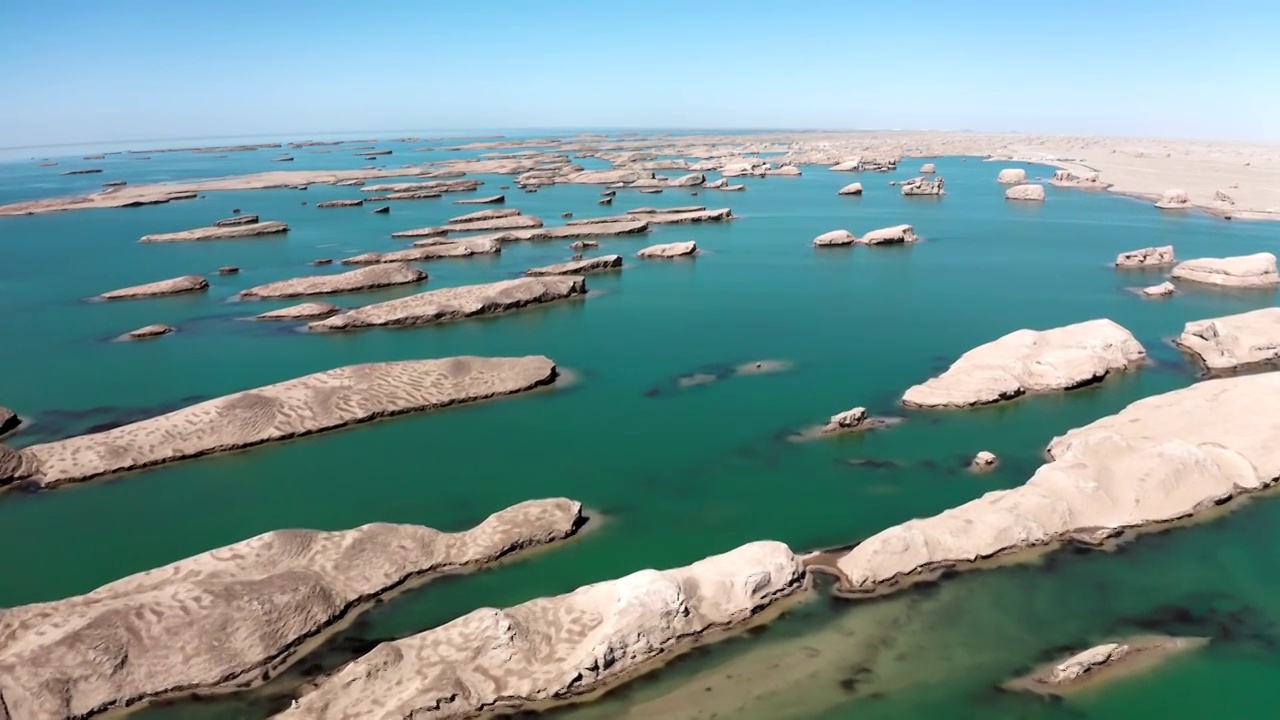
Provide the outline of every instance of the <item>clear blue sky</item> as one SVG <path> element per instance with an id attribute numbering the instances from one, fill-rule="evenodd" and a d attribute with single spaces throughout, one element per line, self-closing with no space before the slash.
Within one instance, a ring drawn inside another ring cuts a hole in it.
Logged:
<path id="1" fill-rule="evenodd" d="M 92 141 L 405 129 L 520 128 L 938 128 L 1280 140 L 1280 1 L 1021 0 L 841 0 L 366 0 L 0 0 L 0 147 Z"/>

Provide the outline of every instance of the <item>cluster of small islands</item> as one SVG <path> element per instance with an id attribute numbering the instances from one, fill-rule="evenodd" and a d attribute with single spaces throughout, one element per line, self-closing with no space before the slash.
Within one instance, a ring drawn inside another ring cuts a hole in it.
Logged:
<path id="1" fill-rule="evenodd" d="M 1280 474 L 1276 418 L 1250 409 L 1280 400 L 1280 373 L 1262 372 L 1280 359 L 1280 307 L 1186 323 L 1174 343 L 1201 364 L 1206 378 L 1186 388 L 1149 397 L 1051 440 L 1046 461 L 1020 488 L 992 492 L 936 515 L 893 526 L 849 547 L 800 551 L 762 539 L 674 570 L 649 570 L 503 609 L 478 609 L 431 630 L 388 642 L 304 687 L 277 717 L 293 720 L 468 718 L 540 709 L 581 700 L 654 669 L 697 643 L 726 636 L 815 593 L 815 574 L 835 579 L 834 594 L 851 599 L 878 597 L 958 571 L 977 569 L 1069 544 L 1101 547 L 1138 533 L 1167 529 L 1275 484 Z M 655 225 L 738 222 L 730 208 L 699 204 L 579 217 L 566 209 L 557 225 L 509 206 L 519 194 L 560 183 L 598 186 L 600 207 L 638 194 L 743 192 L 736 176 L 800 176 L 808 165 L 863 177 L 832 191 L 835 198 L 873 192 L 870 174 L 942 153 L 865 138 L 765 142 L 738 138 L 580 136 L 568 139 L 488 140 L 459 146 L 488 156 L 387 169 L 288 171 L 162 184 L 107 183 L 99 193 L 0 205 L 0 216 L 169 203 L 217 191 L 331 185 L 351 188 L 351 198 L 317 203 L 316 211 L 392 213 L 397 201 L 430 201 L 487 206 L 436 226 L 396 230 L 406 249 L 313 260 L 315 266 L 348 265 L 245 289 L 238 300 L 301 298 L 301 304 L 248 316 L 257 321 L 293 322 L 310 332 L 351 332 L 374 327 L 422 327 L 588 297 L 587 274 L 624 270 L 623 255 L 594 253 L 611 237 L 643 235 Z M 471 530 L 449 533 L 414 525 L 374 524 L 333 532 L 284 528 L 112 582 L 81 596 L 0 610 L 0 720 L 68 720 L 127 710 L 160 699 L 252 689 L 314 650 L 325 636 L 393 591 L 567 541 L 590 523 L 581 502 L 550 497 L 499 510 Z M 556 384 L 561 374 L 550 357 L 458 357 L 350 365 L 238 392 L 112 429 L 18 448 L 0 445 L 0 489 L 35 492 L 401 415 L 536 391 Z M 1066 393 L 1145 366 L 1148 352 L 1122 325 L 1101 318 L 1059 327 L 1017 330 L 967 351 L 938 376 L 901 390 L 900 406 L 918 412 L 962 411 L 1040 393 Z M 1155 302 L 1194 286 L 1248 290 L 1280 287 L 1274 254 L 1177 260 L 1172 246 L 1151 246 L 1107 258 L 1117 272 L 1168 272 L 1159 284 L 1136 286 L 1134 302 Z M 432 290 L 352 308 L 314 298 L 429 281 L 423 263 L 496 254 L 516 242 L 564 242 L 572 258 L 510 280 Z M 1208 642 L 1194 637 L 1135 636 L 1082 649 L 1006 684 L 1009 689 L 1061 695 Z M 1108 176 L 1064 160 L 1052 177 L 1036 183 L 1020 167 L 992 170 L 992 189 L 1012 202 L 1046 202 L 1045 186 L 1107 191 Z M 280 238 L 289 226 L 237 210 L 205 227 L 142 236 L 142 244 Z M 796 251 L 920 242 L 910 224 L 795 238 Z M 795 435 L 802 440 L 869 431 L 887 432 L 910 417 L 875 417 L 856 404 Z M 94 302 L 144 301 L 209 290 L 210 281 L 194 274 L 101 292 Z M 1197 202 L 1177 188 L 1150 198 L 1161 210 L 1236 213 L 1229 187 Z M 935 199 L 947 194 L 945 180 L 926 161 L 915 176 L 886 191 Z M 638 262 L 704 261 L 694 240 L 648 246 L 633 254 Z M 160 342 L 176 329 L 159 323 L 124 332 L 121 339 Z M 511 176 L 502 193 L 481 196 L 480 173 Z M 0 435 L 22 430 L 20 415 L 0 407 Z M 991 470 L 1000 458 L 975 447 L 971 471 Z M 586 171 L 574 159 L 607 161 L 612 169 Z M 220 154 L 281 146 L 192 149 Z M 769 372 L 774 365 L 762 361 L 737 372 Z M 1015 160 L 1013 153 L 986 152 L 989 160 Z"/>

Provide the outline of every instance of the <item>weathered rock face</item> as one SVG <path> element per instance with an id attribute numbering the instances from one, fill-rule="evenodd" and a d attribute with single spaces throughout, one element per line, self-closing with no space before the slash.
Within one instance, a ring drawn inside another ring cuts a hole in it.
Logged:
<path id="1" fill-rule="evenodd" d="M 919 238 L 915 233 L 913 226 L 905 224 L 870 231 L 862 236 L 857 242 L 870 245 L 910 243 L 916 242 Z"/>
<path id="2" fill-rule="evenodd" d="M 925 163 L 920 167 L 919 173 L 924 174 L 931 174 L 936 172 L 935 164 L 931 163 Z"/>
<path id="3" fill-rule="evenodd" d="M 358 329 L 368 327 L 425 325 L 502 312 L 586 294 L 585 279 L 577 276 L 553 276 L 542 278 L 524 278 L 499 282 L 441 289 L 351 310 L 327 319 L 309 323 L 308 329 L 323 331 Z"/>
<path id="4" fill-rule="evenodd" d="M 1099 319 L 1065 326 L 1044 331 L 1018 330 L 963 354 L 944 374 L 911 388 L 903 395 L 902 403 L 908 407 L 931 408 L 960 408 L 991 404 L 1015 398 L 1027 393 L 1070 390 L 1100 381 L 1110 373 L 1136 367 L 1146 359 L 1145 350 L 1129 331 L 1109 320 Z"/>
<path id="5" fill-rule="evenodd" d="M 427 274 L 404 263 L 390 263 L 334 274 L 301 277 L 261 285 L 241 291 L 237 296 L 243 298 L 282 298 L 351 292 L 422 282 L 427 279 Z"/>
<path id="6" fill-rule="evenodd" d="M 1180 652 L 1203 646 L 1208 642 L 1208 638 L 1157 636 L 1138 636 L 1118 642 L 1104 643 L 1038 668 L 1029 675 L 1007 682 L 1002 686 L 1008 689 L 1055 695 L 1116 676 L 1120 667 L 1140 659 L 1143 667 L 1149 667 Z"/>
<path id="7" fill-rule="evenodd" d="M 653 173 L 633 170 L 596 170 L 578 172 L 562 178 L 562 182 L 578 184 L 602 184 L 606 185 L 616 183 L 632 184 L 640 180 L 654 177 Z"/>
<path id="8" fill-rule="evenodd" d="M 1006 200 L 1029 201 L 1044 201 L 1045 197 L 1045 190 L 1042 185 L 1034 184 L 1024 184 L 1009 188 L 1005 193 Z"/>
<path id="9" fill-rule="evenodd" d="M 822 428 L 822 432 L 827 433 L 844 432 L 857 429 L 870 419 L 865 407 L 856 407 L 832 416 L 827 425 Z"/>
<path id="10" fill-rule="evenodd" d="M 221 397 L 156 417 L 105 431 L 27 447 L 26 451 L 39 465 L 38 487 L 45 488 L 130 470 L 312 434 L 388 416 L 426 410 L 521 392 L 555 381 L 556 365 L 545 357 L 531 356 L 518 358 L 485 358 L 471 357 L 362 364 L 343 367 Z"/>
<path id="11" fill-rule="evenodd" d="M 995 468 L 998 463 L 998 459 L 996 455 L 988 451 L 980 451 L 975 455 L 970 464 L 970 469 L 976 472 L 986 472 Z"/>
<path id="12" fill-rule="evenodd" d="M 451 225 L 458 225 L 491 220 L 515 217 L 522 215 L 522 211 L 512 208 L 510 209 L 494 209 L 478 211 L 447 219 L 447 223 Z"/>
<path id="13" fill-rule="evenodd" d="M 1162 194 L 1161 198 L 1155 202 L 1155 207 L 1162 209 L 1185 209 L 1193 207 L 1189 197 L 1185 190 L 1178 189 L 1171 189 Z"/>
<path id="14" fill-rule="evenodd" d="M 843 229 L 837 229 L 822 234 L 818 236 L 813 240 L 813 244 L 818 247 L 837 246 L 847 246 L 855 243 L 858 239 L 850 232 Z"/>
<path id="15" fill-rule="evenodd" d="M 324 201 L 316 204 L 315 207 L 320 209 L 329 208 L 354 207 L 358 207 L 364 205 L 364 198 L 358 199 L 338 200 Z"/>
<path id="16" fill-rule="evenodd" d="M 695 241 L 688 241 L 655 245 L 644 248 L 637 253 L 637 257 L 644 258 L 671 258 L 685 256 L 691 256 L 697 253 L 697 246 Z"/>
<path id="17" fill-rule="evenodd" d="M 258 222 L 242 225 L 214 226 L 177 232 L 146 235 L 141 238 L 139 242 L 148 243 L 205 241 L 244 238 L 268 235 L 276 235 L 288 232 L 289 226 L 283 222 L 272 221 L 268 222 Z"/>
<path id="18" fill-rule="evenodd" d="M 446 258 L 462 258 L 477 255 L 488 255 L 501 253 L 501 242 L 493 238 L 475 238 L 457 241 L 417 245 L 409 249 L 384 253 L 370 252 L 343 259 L 341 263 L 351 265 L 365 265 L 386 263 L 423 262 Z"/>
<path id="19" fill-rule="evenodd" d="M 1197 357 L 1211 371 L 1233 370 L 1263 363 L 1273 363 L 1280 359 L 1280 308 L 1271 307 L 1218 318 L 1190 322 L 1186 324 L 1182 333 L 1175 341 L 1176 345 Z"/>
<path id="20" fill-rule="evenodd" d="M 319 302 L 308 302 L 255 315 L 255 319 L 262 320 L 292 320 L 311 319 L 325 317 L 335 314 L 341 311 L 339 307 L 329 303 Z"/>
<path id="21" fill-rule="evenodd" d="M 774 169 L 770 169 L 763 172 L 767 176 L 798 176 L 802 175 L 802 171 L 797 167 L 793 165 L 785 165 Z"/>
<path id="22" fill-rule="evenodd" d="M 927 180 L 922 177 L 916 177 L 903 182 L 900 187 L 900 193 L 904 196 L 939 196 L 945 194 L 944 188 L 945 182 L 943 178 L 938 178 L 934 180 Z"/>
<path id="23" fill-rule="evenodd" d="M 1174 248 L 1170 246 L 1151 247 L 1120 253 L 1117 257 L 1114 264 L 1117 268 L 1149 267 L 1166 265 L 1175 263 Z"/>
<path id="24" fill-rule="evenodd" d="M 667 186 L 672 187 L 696 187 L 704 184 L 706 179 L 704 173 L 691 173 L 675 178 L 671 179 L 667 182 Z"/>
<path id="25" fill-rule="evenodd" d="M 1273 254 L 1264 252 L 1251 255 L 1223 258 L 1205 258 L 1186 261 L 1175 266 L 1171 272 L 1171 277 L 1175 279 L 1233 288 L 1269 288 L 1280 284 L 1280 276 L 1277 272 L 1276 258 Z"/>
<path id="26" fill-rule="evenodd" d="M 239 215 L 222 219 L 215 222 L 214 226 L 219 227 L 232 226 L 259 223 L 259 215 Z"/>
<path id="27" fill-rule="evenodd" d="M 721 189 L 728 184 L 728 180 L 722 177 L 716 180 L 705 183 L 703 187 L 706 189 Z"/>
<path id="28" fill-rule="evenodd" d="M 1056 170 L 1049 184 L 1060 187 L 1071 187 L 1084 189 L 1103 190 L 1110 186 L 1106 183 L 1102 182 L 1099 173 L 1091 172 L 1081 176 L 1077 176 L 1066 170 Z"/>
<path id="29" fill-rule="evenodd" d="M 999 171 L 997 178 L 997 182 L 1004 184 L 1018 184 L 1025 183 L 1027 179 L 1025 170 L 1018 168 L 1007 168 Z"/>
<path id="30" fill-rule="evenodd" d="M 862 159 L 860 157 L 842 161 L 829 167 L 828 170 L 835 172 L 857 172 L 862 170 Z"/>
<path id="31" fill-rule="evenodd" d="M 129 287 L 107 292 L 97 296 L 101 299 L 109 300 L 116 299 L 127 299 L 163 296 L 206 291 L 210 285 L 205 278 L 194 275 L 190 275 Z"/>
<path id="32" fill-rule="evenodd" d="M 529 269 L 524 272 L 526 276 L 570 275 L 578 275 L 622 268 L 622 256 L 614 254 Z"/>
<path id="33" fill-rule="evenodd" d="M 887 592 L 941 569 L 961 569 L 977 561 L 1070 539 L 1097 544 L 1127 529 L 1152 526 L 1215 509 L 1225 500 L 1271 486 L 1280 476 L 1280 415 L 1256 411 L 1280 402 L 1280 372 L 1204 381 L 1182 389 L 1136 401 L 1118 413 L 1069 432 L 1051 442 L 1047 452 L 1052 461 L 1040 468 L 1026 484 L 1011 490 L 997 491 L 932 517 L 908 521 L 877 534 L 860 543 L 834 564 L 843 576 L 843 590 L 852 594 Z"/>
<path id="34" fill-rule="evenodd" d="M 842 187 L 838 192 L 839 195 L 863 195 L 863 185 L 859 182 L 854 182 Z"/>
<path id="35" fill-rule="evenodd" d="M 1177 290 L 1175 286 L 1170 282 L 1166 281 L 1157 285 L 1146 287 L 1141 290 L 1142 295 L 1149 297 L 1167 297 L 1176 294 Z"/>
<path id="36" fill-rule="evenodd" d="M 588 248 L 598 247 L 599 245 L 598 241 L 590 240 L 579 240 L 569 244 L 568 248 L 572 250 L 579 251 Z"/>
<path id="37" fill-rule="evenodd" d="M 1214 202 L 1223 206 L 1234 206 L 1235 202 L 1232 197 L 1221 190 L 1216 190 L 1214 196 Z"/>
<path id="38" fill-rule="evenodd" d="M 21 419 L 13 411 L 6 407 L 0 406 L 0 435 L 6 434 L 17 428 L 21 424 Z"/>
<path id="39" fill-rule="evenodd" d="M 756 542 L 685 567 L 666 571 L 644 570 L 617 580 L 588 585 L 566 595 L 532 600 L 505 610 L 481 609 L 424 633 L 384 644 L 342 669 L 280 716 L 279 720 L 388 720 L 412 717 L 419 720 L 472 718 L 488 712 L 506 714 L 591 693 L 649 670 L 709 634 L 742 625 L 757 613 L 805 587 L 804 572 L 797 558 L 780 542 Z"/>
<path id="40" fill-rule="evenodd" d="M 0 443 L 0 488 L 12 483 L 28 479 L 38 471 L 38 462 L 24 451 L 14 449 Z"/>
<path id="41" fill-rule="evenodd" d="M 296 658 L 301 641 L 361 612 L 377 597 L 410 580 L 420 581 L 479 567 L 516 552 L 571 537 L 582 524 L 581 504 L 563 498 L 525 502 L 494 514 L 471 530 L 451 534 L 416 525 L 372 524 L 344 531 L 278 530 L 107 584 L 85 595 L 0 611 L 0 695 L 5 698 L 6 717 L 27 720 L 65 720 L 121 708 L 139 701 L 198 691 L 224 690 L 259 682 Z"/>
<path id="42" fill-rule="evenodd" d="M 169 334 L 174 332 L 174 328 L 170 326 L 161 324 L 151 324 L 131 331 L 127 334 L 127 338 L 135 340 L 151 338 Z"/>
<path id="43" fill-rule="evenodd" d="M 505 195 L 500 194 L 486 197 L 467 199 L 455 200 L 453 204 L 500 204 L 505 203 Z"/>

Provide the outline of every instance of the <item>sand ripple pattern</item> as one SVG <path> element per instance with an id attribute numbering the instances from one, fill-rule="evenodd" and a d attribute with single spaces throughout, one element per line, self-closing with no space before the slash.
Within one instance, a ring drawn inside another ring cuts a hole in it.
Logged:
<path id="1" fill-rule="evenodd" d="M 372 524 L 337 532 L 294 529 L 275 531 L 110 583 L 82 596 L 0 611 L 0 718 L 18 720 L 59 720 L 84 717 L 147 699 L 199 690 L 226 689 L 254 683 L 298 656 L 302 642 L 367 605 L 367 601 L 408 581 L 484 565 L 513 552 L 570 537 L 582 524 L 580 503 L 561 498 L 525 502 L 495 513 L 471 530 L 451 534 L 416 525 Z"/>
<path id="2" fill-rule="evenodd" d="M 321 432 L 386 416 L 432 409 L 525 391 L 555 381 L 556 365 L 547 357 L 491 358 L 463 356 L 445 359 L 361 364 L 334 369 L 207 401 L 168 414 L 106 431 L 28 447 L 25 452 L 41 469 L 34 481 L 39 487 L 46 488 L 114 473 Z"/>

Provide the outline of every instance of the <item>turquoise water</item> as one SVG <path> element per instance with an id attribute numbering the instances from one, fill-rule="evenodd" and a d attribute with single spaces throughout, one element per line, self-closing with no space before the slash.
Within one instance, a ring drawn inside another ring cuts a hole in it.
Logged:
<path id="1" fill-rule="evenodd" d="M 386 217 L 359 208 L 315 210 L 318 201 L 361 196 L 357 188 L 223 192 L 161 206 L 0 218 L 0 337 L 6 338 L 0 402 L 34 422 L 5 441 L 19 447 L 161 412 L 200 399 L 350 363 L 467 354 L 545 354 L 576 374 L 578 383 L 548 393 L 406 418 L 36 495 L 0 495 L 0 606 L 60 598 L 151 567 L 279 527 L 344 528 L 371 521 L 409 522 L 456 530 L 520 499 L 556 495 L 574 497 L 597 511 L 595 531 L 556 550 L 488 572 L 432 585 L 379 606 L 299 671 L 329 668 L 375 641 L 425 630 L 481 605 L 507 605 L 645 568 L 680 565 L 761 537 L 783 540 L 797 550 L 850 543 L 904 519 L 927 515 L 1029 477 L 1050 438 L 1144 397 L 1195 382 L 1196 370 L 1165 342 L 1184 322 L 1273 305 L 1275 294 L 1189 290 L 1168 301 L 1145 301 L 1125 289 L 1158 281 L 1158 275 L 1117 274 L 1108 265 L 1118 251 L 1172 243 L 1182 258 L 1278 250 L 1280 226 L 1168 214 L 1124 197 L 1050 188 L 1044 205 L 1006 203 L 993 165 L 974 158 L 939 158 L 949 195 L 942 199 L 902 198 L 887 183 L 913 173 L 861 175 L 807 168 L 802 178 L 745 179 L 746 193 L 621 193 L 612 208 L 599 207 L 597 187 L 551 186 L 531 195 L 509 189 L 507 202 L 554 225 L 565 210 L 584 218 L 644 205 L 732 207 L 739 219 L 723 225 L 659 227 L 647 237 L 602 239 L 599 252 L 627 255 L 623 272 L 589 277 L 591 297 L 490 319 L 428 328 L 317 336 L 239 319 L 290 302 L 232 303 L 227 298 L 251 285 L 316 272 L 310 260 L 405 247 L 387 235 L 469 211 L 445 199 L 397 202 Z M 1060 554 L 1043 564 L 978 573 L 870 604 L 818 598 L 762 631 L 702 650 L 570 716 L 818 718 L 1041 717 L 1200 718 L 1213 709 L 1256 717 L 1280 675 L 1275 648 L 1280 591 L 1274 572 L 1280 504 L 1265 498 L 1216 523 L 1142 539 L 1116 553 Z M 1042 328 L 1106 316 L 1132 330 L 1154 358 L 1150 367 L 1091 389 L 964 413 L 906 413 L 895 406 L 903 389 L 940 371 L 961 352 L 1019 327 Z M 276 149 L 214 157 L 189 153 L 61 159 L 57 168 L 36 168 L 33 160 L 0 164 L 0 202 L 82 191 L 116 178 L 137 182 L 270 170 L 347 168 L 370 164 L 340 147 L 294 150 L 295 163 L 272 163 Z M 1218 633 L 1210 648 L 1149 674 L 1060 704 L 996 693 L 993 685 L 1062 649 L 1131 629 Z M 500 257 L 428 262 L 429 289 L 497 280 L 571 256 L 563 243 L 508 244 Z M 138 245 L 139 235 L 206 225 L 237 208 L 291 224 L 288 237 L 169 245 Z M 908 419 L 888 431 L 821 442 L 789 443 L 786 435 L 855 405 Z M 206 274 L 213 288 L 199 297 L 108 303 L 84 302 L 104 290 L 191 273 Z M 910 222 L 925 240 L 912 248 L 813 249 L 812 237 L 840 226 L 856 232 Z M 267 693 L 150 709 L 145 717 L 254 718 L 273 707 Z M 790 360 L 790 371 L 678 389 L 676 377 L 760 359 Z M 705 253 L 692 262 L 638 262 L 630 254 L 650 243 L 695 239 Z M 381 143 L 396 152 L 377 165 L 474 156 L 477 152 L 410 152 L 428 143 Z M 150 343 L 111 342 L 120 333 L 157 321 L 178 327 L 178 333 Z M 982 448 L 1002 456 L 999 471 L 979 478 L 962 469 Z M 413 292 L 403 289 L 338 297 L 341 306 L 372 302 Z M 837 197 L 834 190 L 857 178 L 868 188 L 863 198 Z M 92 164 L 103 174 L 62 177 L 60 171 Z M 482 175 L 486 195 L 512 178 Z M 223 264 L 242 268 L 236 277 L 213 274 Z"/>

